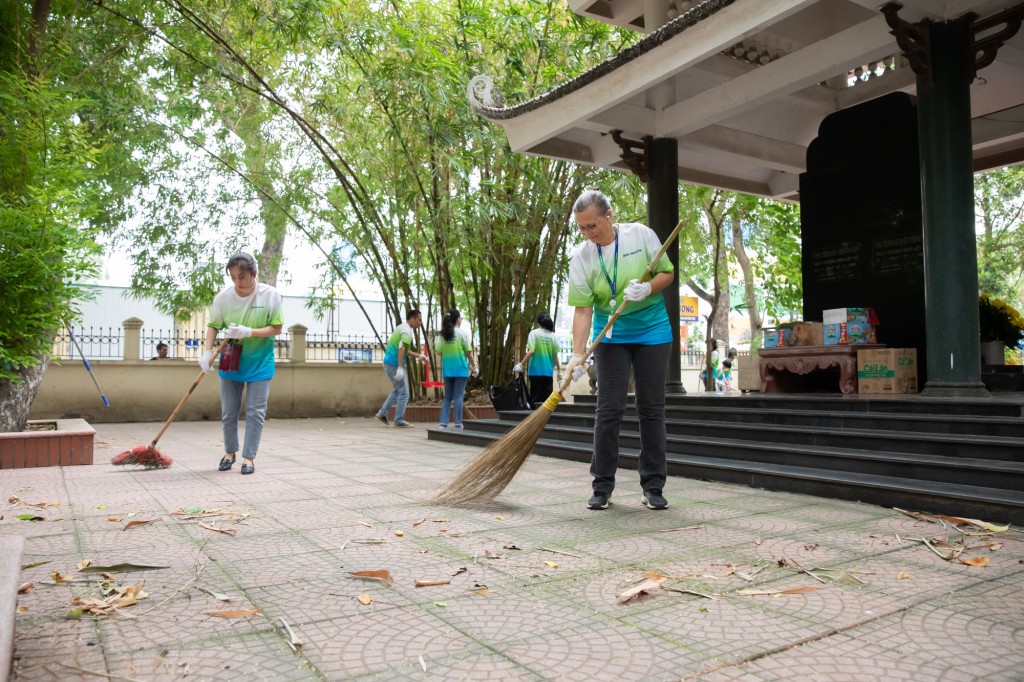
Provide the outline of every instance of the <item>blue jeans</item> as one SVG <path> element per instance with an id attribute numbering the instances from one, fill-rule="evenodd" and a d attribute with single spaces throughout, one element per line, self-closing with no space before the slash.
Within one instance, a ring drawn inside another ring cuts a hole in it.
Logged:
<path id="1" fill-rule="evenodd" d="M 242 458 L 254 459 L 259 447 L 264 425 L 269 395 L 270 379 L 251 382 L 241 382 L 220 378 L 222 413 L 222 425 L 225 453 L 237 453 L 239 448 L 238 425 L 243 388 L 246 400 L 245 405 L 246 425 Z"/>
<path id="2" fill-rule="evenodd" d="M 464 400 L 464 393 L 468 377 L 450 377 L 446 376 L 444 379 L 444 393 L 441 406 L 440 420 L 439 424 L 446 427 L 449 422 L 449 413 L 450 409 L 454 404 L 454 422 L 457 426 L 462 424 L 462 420 Z"/>
<path id="3" fill-rule="evenodd" d="M 402 381 L 397 381 L 395 377 L 398 367 L 390 364 L 384 363 L 384 370 L 393 387 L 393 389 L 380 409 L 378 413 L 386 417 L 391 406 L 395 404 L 395 422 L 403 421 L 409 397 L 409 390 L 407 380 L 407 376 L 403 376 Z"/>
<path id="4" fill-rule="evenodd" d="M 638 465 L 642 490 L 664 488 L 667 475 L 665 411 L 665 384 L 669 357 L 673 343 L 655 345 L 598 343 L 595 354 L 598 377 L 598 387 L 591 467 L 594 491 L 610 494 L 614 488 L 619 456 L 619 433 L 621 420 L 625 412 L 630 374 L 635 378 L 636 409 L 639 420 L 641 450 Z"/>

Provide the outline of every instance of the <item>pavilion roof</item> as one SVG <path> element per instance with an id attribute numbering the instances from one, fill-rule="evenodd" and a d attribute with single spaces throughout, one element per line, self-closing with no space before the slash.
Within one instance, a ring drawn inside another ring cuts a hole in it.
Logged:
<path id="1" fill-rule="evenodd" d="M 659 25 L 621 53 L 536 98 L 506 106 L 498 100 L 475 100 L 478 113 L 504 127 L 513 151 L 623 170 L 622 150 L 609 133 L 620 130 L 626 138 L 673 137 L 679 141 L 679 180 L 785 199 L 798 199 L 798 175 L 805 170 L 807 145 L 817 136 L 819 124 L 828 114 L 895 91 L 916 94 L 916 77 L 901 53 L 876 0 L 702 0 L 669 21 L 646 22 L 636 17 L 641 0 L 571 0 L 576 12 L 643 31 L 645 22 Z M 999 49 L 995 62 L 981 70 L 971 86 L 974 160 L 977 171 L 1024 162 L 1024 35 L 1017 33 Z M 984 19 L 1006 8 L 1005 0 L 905 0 L 898 16 L 907 21 L 954 19 L 969 11 Z M 673 12 L 677 6 L 664 0 L 663 5 Z"/>

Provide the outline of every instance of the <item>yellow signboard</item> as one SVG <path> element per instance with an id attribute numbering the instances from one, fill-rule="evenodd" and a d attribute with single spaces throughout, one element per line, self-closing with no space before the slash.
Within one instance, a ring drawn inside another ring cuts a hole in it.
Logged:
<path id="1" fill-rule="evenodd" d="M 680 322 L 695 322 L 699 321 L 698 308 L 698 297 L 680 296 Z"/>

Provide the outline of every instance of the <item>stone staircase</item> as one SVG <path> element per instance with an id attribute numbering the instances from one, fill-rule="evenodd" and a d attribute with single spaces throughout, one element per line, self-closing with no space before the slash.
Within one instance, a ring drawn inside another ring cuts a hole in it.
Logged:
<path id="1" fill-rule="evenodd" d="M 740 483 L 754 487 L 795 492 L 1003 522 L 1024 523 L 1024 395 L 990 400 L 959 400 L 855 396 L 799 395 L 786 396 L 693 394 L 669 397 L 666 409 L 669 474 L 692 478 Z M 537 454 L 589 462 L 596 400 L 594 396 L 575 396 L 573 403 L 559 405 L 534 449 Z M 467 421 L 465 431 L 429 429 L 428 438 L 484 446 L 504 434 L 529 412 L 502 412 L 496 420 Z M 640 436 L 631 397 L 620 435 L 622 467 L 636 468 Z"/>

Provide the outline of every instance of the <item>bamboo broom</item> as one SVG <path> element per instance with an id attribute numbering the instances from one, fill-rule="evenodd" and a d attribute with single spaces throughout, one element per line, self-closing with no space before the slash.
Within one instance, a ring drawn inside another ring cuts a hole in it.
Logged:
<path id="1" fill-rule="evenodd" d="M 157 443 L 176 417 L 184 404 L 192 394 L 206 374 L 202 369 L 199 374 L 187 392 L 181 399 L 157 435 L 148 445 L 138 445 L 113 457 L 111 463 L 115 465 L 138 465 L 150 469 L 164 469 L 171 466 L 173 459 L 160 452 L 156 447 Z M 224 339 L 210 359 L 211 366 L 231 339 Z"/>
<path id="2" fill-rule="evenodd" d="M 456 505 L 493 499 L 507 487 L 532 451 L 557 405 L 564 399 L 563 394 L 572 382 L 572 368 L 584 363 L 611 328 L 628 303 L 624 299 L 585 352 L 578 364 L 568 367 L 564 380 L 557 391 L 553 392 L 540 407 L 501 438 L 491 443 L 476 459 L 469 463 L 455 479 L 432 499 L 436 504 Z M 665 241 L 642 275 L 640 281 L 645 282 L 649 280 L 656 266 L 679 233 L 683 225 L 681 220 Z"/>

